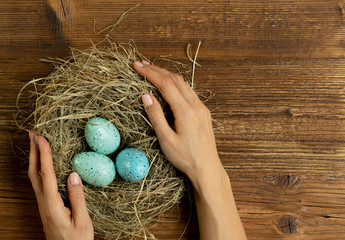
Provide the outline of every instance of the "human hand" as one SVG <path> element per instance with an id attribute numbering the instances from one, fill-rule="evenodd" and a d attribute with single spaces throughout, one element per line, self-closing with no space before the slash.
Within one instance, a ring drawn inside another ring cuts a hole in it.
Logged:
<path id="1" fill-rule="evenodd" d="M 147 78 L 153 84 L 159 88 L 163 97 L 169 104 L 175 118 L 174 129 L 170 127 L 166 119 L 159 103 L 154 96 L 148 94 L 142 95 L 142 100 L 146 108 L 147 113 L 158 138 L 161 148 L 163 152 L 171 163 L 178 169 L 186 174 L 190 179 L 195 188 L 198 188 L 200 179 L 205 179 L 211 172 L 215 176 L 221 174 L 224 170 L 221 164 L 217 151 L 212 125 L 210 112 L 207 108 L 200 100 L 197 95 L 183 79 L 180 75 L 172 73 L 149 63 L 146 61 L 134 63 L 134 69 L 141 75 Z"/>
<path id="2" fill-rule="evenodd" d="M 65 206 L 57 188 L 57 182 L 55 174 L 49 145 L 45 138 L 35 135 L 34 131 L 29 133 L 30 141 L 30 154 L 28 174 L 37 199 L 39 211 L 45 234 L 47 240 L 87 240 L 94 239 L 94 234 L 93 225 L 88 213 L 85 200 L 83 187 L 80 179 L 77 173 L 72 173 L 69 177 L 67 183 L 68 195 L 71 206 L 71 210 Z"/>

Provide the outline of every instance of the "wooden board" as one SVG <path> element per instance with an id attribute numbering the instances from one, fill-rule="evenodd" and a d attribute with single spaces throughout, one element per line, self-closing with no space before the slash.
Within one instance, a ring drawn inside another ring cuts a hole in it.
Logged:
<path id="1" fill-rule="evenodd" d="M 345 239 L 345 117 L 345 2 L 336 0 L 272 1 L 227 1 L 223 0 L 195 1 L 169 1 L 53 0 L 14 0 L 0 2 L 0 210 L 0 239 L 44 239 L 35 199 L 27 174 L 27 163 L 19 145 L 27 152 L 28 148 L 28 137 L 17 130 L 14 120 L 16 95 L 22 86 L 31 79 L 47 75 L 52 70 L 52 66 L 39 62 L 39 58 L 67 56 L 70 48 L 86 48 L 90 46 L 90 38 L 94 43 L 99 41 L 105 36 L 93 34 L 115 22 L 123 12 L 141 2 L 116 28 L 113 35 L 118 41 L 134 40 L 140 51 L 150 59 L 170 54 L 172 59 L 186 61 L 186 44 L 191 43 L 194 49 L 200 39 L 202 43 L 198 62 L 203 66 L 196 70 L 196 85 L 200 91 L 210 90 L 216 95 L 206 103 L 219 123 L 215 131 L 219 153 L 231 179 L 236 201 L 249 239 Z M 159 225 L 154 232 L 159 239 L 178 239 L 184 230 L 190 213 L 190 207 L 186 198 L 179 206 L 168 214 L 166 218 L 174 222 Z M 195 208 L 189 225 L 182 239 L 198 239 Z"/>

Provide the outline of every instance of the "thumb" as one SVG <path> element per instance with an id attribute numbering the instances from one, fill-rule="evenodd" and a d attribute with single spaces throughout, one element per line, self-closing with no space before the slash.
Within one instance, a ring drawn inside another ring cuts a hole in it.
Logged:
<path id="1" fill-rule="evenodd" d="M 68 195 L 71 206 L 72 217 L 77 223 L 81 221 L 85 221 L 85 219 L 89 219 L 89 215 L 87 209 L 85 200 L 84 191 L 79 175 L 75 172 L 74 172 L 70 174 L 70 175 L 67 182 Z"/>
<path id="2" fill-rule="evenodd" d="M 154 129 L 159 140 L 160 140 L 171 137 L 174 133 L 174 132 L 169 125 L 165 117 L 161 106 L 155 97 L 149 94 L 144 94 L 142 97 L 142 102 L 144 103 L 146 110 L 147 114 Z"/>

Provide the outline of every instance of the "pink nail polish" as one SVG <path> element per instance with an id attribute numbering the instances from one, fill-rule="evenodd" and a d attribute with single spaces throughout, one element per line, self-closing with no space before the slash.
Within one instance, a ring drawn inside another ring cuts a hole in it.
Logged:
<path id="1" fill-rule="evenodd" d="M 80 178 L 79 176 L 76 172 L 72 172 L 74 173 L 71 173 L 69 179 L 70 177 L 70 181 L 71 185 L 79 185 L 81 181 L 80 182 Z"/>
<path id="2" fill-rule="evenodd" d="M 149 94 L 145 94 L 142 96 L 142 100 L 145 106 L 148 107 L 152 105 L 153 103 L 153 101 L 150 95 Z"/>
<path id="3" fill-rule="evenodd" d="M 136 61 L 135 60 L 134 65 L 138 67 L 143 67 L 144 66 L 141 62 Z"/>
<path id="4" fill-rule="evenodd" d="M 32 139 L 33 137 L 33 132 L 31 131 L 29 131 L 29 137 L 30 141 L 34 140 Z"/>
<path id="5" fill-rule="evenodd" d="M 37 148 L 39 151 L 39 145 L 37 140 L 37 136 L 38 136 L 36 132 L 34 132 L 34 141 Z"/>
<path id="6" fill-rule="evenodd" d="M 143 60 L 142 63 L 144 66 L 148 66 L 151 65 L 150 62 L 146 61 L 147 60 Z"/>

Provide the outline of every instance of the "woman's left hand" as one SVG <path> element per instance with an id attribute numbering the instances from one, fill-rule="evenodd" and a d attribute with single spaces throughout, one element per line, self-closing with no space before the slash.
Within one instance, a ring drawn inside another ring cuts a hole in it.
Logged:
<path id="1" fill-rule="evenodd" d="M 34 132 L 29 132 L 30 142 L 30 157 L 28 174 L 35 192 L 38 204 L 39 211 L 45 234 L 47 240 L 90 240 L 94 239 L 94 232 L 93 225 L 87 210 L 83 188 L 80 177 L 77 173 L 72 173 L 67 180 L 68 195 L 71 206 L 71 211 L 69 208 L 65 207 L 62 199 L 58 191 L 57 182 L 53 166 L 52 158 L 49 143 L 41 136 L 35 136 Z"/>

